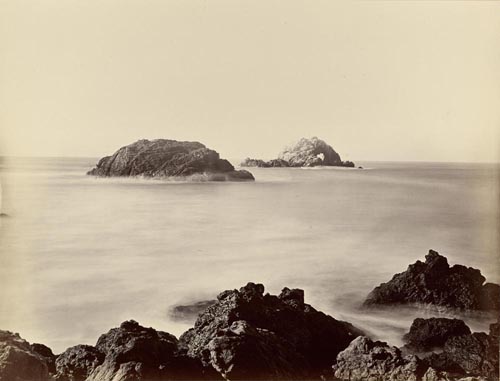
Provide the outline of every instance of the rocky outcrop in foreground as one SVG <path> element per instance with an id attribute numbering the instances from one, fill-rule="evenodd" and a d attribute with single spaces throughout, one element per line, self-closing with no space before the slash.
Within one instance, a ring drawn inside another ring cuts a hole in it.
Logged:
<path id="1" fill-rule="evenodd" d="M 100 336 L 95 345 L 77 345 L 56 356 L 43 344 L 30 344 L 18 335 L 7 331 L 0 331 L 0 381 L 158 381 L 181 380 L 298 380 L 439 381 L 472 380 L 498 380 L 499 323 L 491 324 L 489 333 L 472 333 L 462 321 L 455 319 L 416 319 L 405 336 L 406 345 L 401 349 L 371 339 L 349 323 L 337 320 L 317 310 L 305 303 L 303 290 L 284 288 L 279 295 L 264 294 L 264 285 L 249 283 L 238 290 L 224 291 L 201 312 L 193 327 L 183 334 L 179 340 L 171 334 L 142 326 L 133 320 L 128 321 Z"/>
<path id="2" fill-rule="evenodd" d="M 343 322 L 316 310 L 304 302 L 304 294 L 302 290 L 285 288 L 279 296 L 264 294 L 264 285 L 250 283 L 238 290 L 226 291 L 219 294 L 217 303 L 205 310 L 198 318 L 194 327 L 180 337 L 180 346 L 184 348 L 188 355 L 199 359 L 206 365 L 211 365 L 229 380 L 251 379 L 308 379 L 317 378 L 330 367 L 335 356 L 362 332 L 348 323 Z"/>
<path id="3" fill-rule="evenodd" d="M 425 258 L 425 262 L 418 261 L 408 267 L 406 271 L 395 275 L 390 281 L 375 288 L 368 296 L 364 303 L 368 306 L 372 305 L 418 303 L 429 304 L 464 310 L 500 310 L 500 286 L 492 283 L 485 283 L 485 278 L 479 270 L 473 268 L 460 265 L 449 266 L 447 259 L 431 249 Z"/>
<path id="4" fill-rule="evenodd" d="M 403 356 L 401 350 L 395 347 L 389 346 L 386 342 L 374 341 L 364 336 L 361 336 L 352 341 L 348 348 L 338 354 L 336 364 L 332 367 L 336 378 L 343 380 L 360 381 L 372 380 L 377 381 L 387 380 L 396 381 L 417 381 L 421 379 L 426 370 L 425 363 L 416 356 L 412 355 Z"/>
<path id="5" fill-rule="evenodd" d="M 32 346 L 18 335 L 5 331 L 0 331 L 0 381 L 32 380 L 37 381 L 111 381 L 210 380 L 272 380 L 286 380 L 319 379 L 321 374 L 331 375 L 331 366 L 338 352 L 346 348 L 353 339 L 363 333 L 350 324 L 336 319 L 316 310 L 304 302 L 303 290 L 284 288 L 280 295 L 264 294 L 264 285 L 249 283 L 239 290 L 226 290 L 200 314 L 193 328 L 184 333 L 178 341 L 172 334 L 141 326 L 136 321 L 127 321 L 99 337 L 95 346 L 79 345 L 69 348 L 58 356 L 54 356 L 48 347 L 40 345 Z"/>
<path id="6" fill-rule="evenodd" d="M 303 167 L 326 166 L 332 166 L 355 167 L 354 163 L 349 161 L 342 161 L 338 153 L 329 145 L 323 140 L 314 137 L 310 139 L 303 138 L 298 141 L 294 146 L 285 148 L 279 155 L 278 158 L 268 161 L 246 158 L 241 164 L 242 167 Z"/>
<path id="7" fill-rule="evenodd" d="M 498 380 L 498 350 L 498 323 L 492 324 L 490 328 L 490 334 L 482 333 L 471 333 L 468 327 L 462 322 L 449 322 L 448 330 L 452 335 L 446 340 L 437 339 L 441 344 L 436 346 L 436 335 L 428 333 L 436 330 L 437 325 L 445 326 L 445 322 L 437 323 L 432 319 L 419 319 L 413 323 L 410 337 L 413 342 L 417 342 L 421 345 L 419 349 L 431 347 L 439 351 L 420 358 L 413 354 L 406 354 L 396 347 L 391 347 L 386 343 L 372 340 L 363 336 L 356 338 L 344 351 L 340 352 L 333 367 L 334 374 L 339 380 L 360 381 L 370 380 L 377 381 L 427 381 L 486 380 L 491 381 Z M 416 326 L 422 333 L 422 337 L 417 338 Z"/>
<path id="8" fill-rule="evenodd" d="M 25 340 L 20 337 L 19 334 L 6 331 L 0 330 L 0 380 L 5 381 L 29 380 L 32 381 L 46 381 L 49 376 L 49 366 L 52 361 L 47 359 L 44 355 L 38 353 L 36 345 L 32 346 Z"/>
<path id="9" fill-rule="evenodd" d="M 235 181 L 254 180 L 253 174 L 244 170 L 236 171 L 229 161 L 220 158 L 218 153 L 197 142 L 184 142 L 163 139 L 149 140 L 143 139 L 121 148 L 112 155 L 100 159 L 96 167 L 87 173 L 89 175 L 105 177 L 122 176 L 135 176 L 154 177 L 183 178 L 197 176 L 200 180 L 219 181 Z"/>

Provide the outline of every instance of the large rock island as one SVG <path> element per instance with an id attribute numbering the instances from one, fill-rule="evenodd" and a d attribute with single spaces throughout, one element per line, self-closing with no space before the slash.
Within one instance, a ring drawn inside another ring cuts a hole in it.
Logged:
<path id="1" fill-rule="evenodd" d="M 95 168 L 86 174 L 104 177 L 129 176 L 183 178 L 198 176 L 200 180 L 219 181 L 235 181 L 254 180 L 253 174 L 244 170 L 237 171 L 229 161 L 220 158 L 219 154 L 198 142 L 185 142 L 163 139 L 148 140 L 144 139 L 121 148 L 112 155 L 100 159 Z"/>
<path id="2" fill-rule="evenodd" d="M 244 167 L 304 167 L 327 166 L 355 167 L 354 163 L 349 161 L 342 161 L 339 154 L 329 145 L 324 141 L 313 136 L 311 139 L 301 138 L 294 146 L 285 148 L 279 155 L 278 158 L 269 161 L 247 158 L 240 165 Z"/>

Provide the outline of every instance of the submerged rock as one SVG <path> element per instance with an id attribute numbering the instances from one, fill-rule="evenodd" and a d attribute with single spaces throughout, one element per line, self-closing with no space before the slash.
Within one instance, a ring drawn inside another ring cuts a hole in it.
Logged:
<path id="1" fill-rule="evenodd" d="M 446 258 L 431 249 L 425 258 L 425 262 L 418 261 L 408 267 L 406 271 L 395 275 L 390 281 L 375 288 L 368 296 L 364 303 L 365 305 L 388 304 L 421 303 L 430 304 L 465 310 L 500 310 L 500 285 L 489 283 L 483 285 L 485 278 L 481 275 L 480 270 L 460 265 L 449 266 Z"/>
<path id="2" fill-rule="evenodd" d="M 260 167 L 264 168 L 279 167 L 289 167 L 290 165 L 287 161 L 279 159 L 275 159 L 267 161 L 256 159 L 246 158 L 240 165 L 243 167 Z"/>
<path id="3" fill-rule="evenodd" d="M 112 155 L 100 159 L 96 167 L 86 174 L 90 175 L 107 177 L 114 176 L 175 177 L 184 177 L 198 175 L 205 175 L 205 180 L 214 181 L 235 181 L 254 180 L 253 175 L 247 171 L 236 171 L 229 161 L 220 158 L 217 152 L 207 148 L 203 144 L 196 142 L 184 142 L 163 139 L 149 140 L 143 139 L 121 148 Z"/>
<path id="4" fill-rule="evenodd" d="M 47 360 L 45 356 L 43 356 L 33 349 L 27 341 L 23 339 L 16 333 L 0 330 L 0 380 L 5 381 L 46 381 L 49 376 L 49 372 Z M 35 347 L 35 349 L 40 349 L 40 347 Z"/>
<path id="5" fill-rule="evenodd" d="M 279 296 L 264 294 L 264 285 L 249 283 L 238 290 L 228 290 L 219 294 L 217 303 L 207 308 L 198 318 L 194 327 L 181 336 L 179 345 L 188 355 L 199 359 L 206 365 L 211 365 L 227 379 L 293 379 L 316 378 L 330 367 L 337 353 L 344 349 L 356 337 L 362 333 L 350 324 L 333 318 L 304 303 L 304 294 L 302 290 L 285 288 Z"/>
<path id="6" fill-rule="evenodd" d="M 212 305 L 216 303 L 216 300 L 205 300 L 186 305 L 178 305 L 173 307 L 170 312 L 170 316 L 174 319 L 177 320 L 190 321 L 194 321 L 198 316 L 202 312 Z"/>
<path id="7" fill-rule="evenodd" d="M 408 333 L 404 335 L 403 339 L 406 343 L 405 347 L 418 352 L 428 351 L 434 348 L 443 347 L 445 343 L 450 337 L 471 334 L 469 327 L 461 320 L 457 319 L 439 318 L 428 318 L 430 319 L 416 318 L 413 322 Z"/>
<path id="8" fill-rule="evenodd" d="M 342 161 L 338 153 L 329 145 L 324 141 L 313 136 L 311 139 L 301 138 L 294 146 L 285 148 L 279 155 L 277 159 L 266 161 L 255 159 L 246 158 L 241 164 L 241 166 L 248 167 L 262 167 L 266 168 L 273 167 L 303 167 L 326 166 L 332 166 L 355 167 L 354 163 L 350 161 Z"/>
<path id="9" fill-rule="evenodd" d="M 427 369 L 426 364 L 414 355 L 403 356 L 402 352 L 397 347 L 389 346 L 386 342 L 374 341 L 364 336 L 360 336 L 350 343 L 346 349 L 338 354 L 336 363 L 333 367 L 334 374 L 339 380 L 362 381 L 419 381 Z"/>

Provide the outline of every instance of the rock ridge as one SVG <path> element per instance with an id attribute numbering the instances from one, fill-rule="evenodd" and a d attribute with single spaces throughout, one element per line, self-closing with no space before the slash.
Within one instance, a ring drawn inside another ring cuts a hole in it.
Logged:
<path id="1" fill-rule="evenodd" d="M 196 177 L 201 180 L 214 181 L 237 181 L 254 180 L 253 174 L 245 170 L 237 171 L 228 160 L 222 159 L 216 151 L 209 149 L 199 142 L 191 142 L 162 139 L 151 140 L 143 139 L 118 149 L 113 155 L 101 158 L 95 167 L 86 174 L 89 175 L 107 177 L 140 176 L 158 178 L 179 178 Z"/>

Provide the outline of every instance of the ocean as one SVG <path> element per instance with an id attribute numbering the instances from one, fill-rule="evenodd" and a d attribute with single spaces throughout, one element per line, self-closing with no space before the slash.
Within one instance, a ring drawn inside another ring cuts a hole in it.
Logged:
<path id="1" fill-rule="evenodd" d="M 0 328 L 17 332 L 28 341 L 45 343 L 58 353 L 75 344 L 95 344 L 98 336 L 128 319 L 178 335 L 192 326 L 193 322 L 175 320 L 170 313 L 172 306 L 215 298 L 220 291 L 241 287 L 249 281 L 263 283 L 269 293 L 279 293 L 284 286 L 304 289 L 306 302 L 338 319 L 349 321 L 379 339 L 398 345 L 416 316 L 459 316 L 475 330 L 485 330 L 495 317 L 486 313 L 463 314 L 429 308 L 394 308 L 365 310 L 359 307 L 370 290 L 425 256 L 431 248 L 446 256 L 450 264 L 458 263 L 481 269 L 487 281 L 500 282 L 498 259 L 499 185 L 500 169 L 499 164 L 360 162 L 364 169 L 334 168 L 250 168 L 257 181 L 244 183 L 181 182 L 127 178 L 101 179 L 84 175 L 98 160 L 94 158 L 1 158 L 0 165 L 2 196 L 0 227 Z"/>

